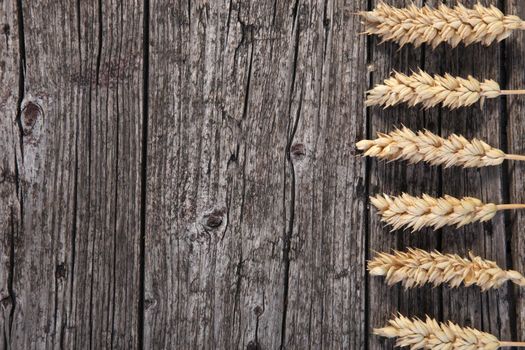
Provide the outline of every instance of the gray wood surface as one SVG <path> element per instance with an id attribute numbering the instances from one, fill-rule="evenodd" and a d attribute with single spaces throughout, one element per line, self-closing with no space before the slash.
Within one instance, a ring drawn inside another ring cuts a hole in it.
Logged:
<path id="1" fill-rule="evenodd" d="M 503 137 L 507 136 L 501 140 L 511 153 L 525 153 L 525 127 L 523 123 L 523 116 L 525 109 L 525 100 L 510 96 L 504 100 L 503 111 Z M 502 48 L 505 55 L 501 72 L 508 88 L 514 88 L 525 85 L 525 72 L 523 68 L 523 57 L 525 50 L 525 36 L 523 32 L 519 32 Z M 506 260 L 508 266 L 521 271 L 525 271 L 525 242 L 522 231 L 525 220 L 524 213 L 519 211 L 509 214 L 506 218 L 505 224 L 507 241 Z M 525 292 L 519 288 L 512 286 L 508 290 L 510 329 L 512 336 L 516 338 L 523 337 L 525 333 Z M 525 188 L 524 184 L 525 164 L 517 163 L 508 163 L 504 169 L 504 195 L 508 197 L 508 201 L 525 202 Z M 520 16 L 525 16 L 525 5 L 522 1 L 512 0 L 505 3 L 505 10 Z"/>
<path id="2" fill-rule="evenodd" d="M 497 79 L 504 88 L 525 88 L 523 59 L 525 33 L 517 33 L 500 45 L 451 49 L 404 48 L 359 34 L 363 29 L 354 13 L 375 6 L 376 0 L 205 1 L 53 1 L 4 0 L 0 2 L 0 305 L 0 349 L 140 348 L 145 349 L 391 349 L 395 343 L 369 334 L 398 311 L 410 316 L 431 316 L 483 329 L 505 339 L 523 340 L 525 293 L 513 285 L 482 294 L 478 289 L 423 288 L 407 291 L 366 275 L 366 261 L 375 251 L 416 247 L 466 254 L 470 250 L 509 268 L 525 271 L 525 243 L 520 232 L 525 219 L 524 212 L 498 214 L 491 223 L 470 225 L 460 230 L 389 232 L 370 207 L 368 197 L 378 192 L 470 196 L 493 202 L 524 202 L 525 164 L 511 163 L 488 169 L 442 169 L 421 164 L 385 163 L 357 156 L 355 141 L 404 125 L 414 129 L 426 128 L 444 136 L 454 133 L 480 138 L 511 153 L 525 154 L 525 129 L 521 124 L 525 98 L 517 96 L 487 101 L 485 106 L 456 111 L 364 108 L 364 91 L 388 76 L 392 70 L 407 72 L 421 67 L 432 73 L 449 73 Z M 518 0 L 484 1 L 525 19 L 525 3 Z M 389 0 L 391 4 L 404 5 L 404 0 Z"/>
<path id="3" fill-rule="evenodd" d="M 3 335 L 0 341 L 1 346 L 4 350 L 11 341 L 11 330 L 13 325 L 12 321 L 16 303 L 13 291 L 13 276 L 15 241 L 19 235 L 20 228 L 19 175 L 17 171 L 17 158 L 19 153 L 20 137 L 19 128 L 15 121 L 18 112 L 19 76 L 19 52 L 18 31 L 15 1 L 2 1 L 0 5 L 0 31 L 2 35 L 0 42 L 0 80 L 1 84 L 0 93 L 0 146 L 2 150 L 0 154 L 0 228 L 1 232 L 0 241 L 0 328 Z"/>
<path id="4" fill-rule="evenodd" d="M 7 80 L 2 80 L 2 116 L 1 123 L 3 151 L 2 173 L 2 223 L 6 212 L 11 215 L 2 227 L 6 250 L 1 253 L 9 257 L 9 269 L 2 269 L 2 275 L 8 274 L 8 295 L 3 300 L 4 347 L 15 349 L 74 348 L 130 348 L 138 345 L 140 282 L 140 223 L 141 193 L 143 48 L 142 7 L 140 3 L 115 1 L 98 3 L 43 1 L 16 2 L 10 0 L 3 2 L 2 22 L 6 20 L 12 29 L 2 37 L 2 46 L 6 41 L 10 48 L 4 58 L 7 62 Z"/>

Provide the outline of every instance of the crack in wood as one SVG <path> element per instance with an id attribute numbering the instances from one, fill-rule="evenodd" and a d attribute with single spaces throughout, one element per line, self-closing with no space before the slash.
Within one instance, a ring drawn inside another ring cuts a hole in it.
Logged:
<path id="1" fill-rule="evenodd" d="M 290 169 L 290 192 L 289 207 L 284 206 L 285 211 L 289 210 L 288 226 L 285 230 L 283 240 L 283 254 L 284 274 L 282 319 L 281 340 L 280 349 L 286 349 L 286 329 L 288 300 L 289 286 L 290 256 L 291 242 L 294 228 L 295 200 L 296 191 L 295 187 L 296 177 L 294 163 L 292 158 L 291 149 L 298 126 L 301 112 L 303 92 L 304 90 L 301 88 L 298 108 L 293 123 L 291 113 L 293 98 L 293 94 L 295 90 L 297 67 L 299 51 L 300 30 L 299 19 L 299 0 L 297 0 L 294 6 L 294 30 L 293 63 L 291 70 L 291 78 L 288 113 L 289 115 L 289 134 L 285 152 L 286 154 L 284 168 L 285 180 L 287 164 Z"/>
<path id="2" fill-rule="evenodd" d="M 139 255 L 140 267 L 140 272 L 138 312 L 138 349 L 144 349 L 145 343 L 144 337 L 145 327 L 145 313 L 146 309 L 145 300 L 145 296 L 146 242 L 147 199 L 148 153 L 148 134 L 149 112 L 149 73 L 150 37 L 150 4 L 149 0 L 144 0 L 143 7 L 143 41 L 142 45 L 143 55 L 143 77 L 142 81 L 143 85 L 142 124 L 142 132 L 141 179 L 141 188 L 140 203 L 141 207 L 140 214 L 140 251 Z"/>

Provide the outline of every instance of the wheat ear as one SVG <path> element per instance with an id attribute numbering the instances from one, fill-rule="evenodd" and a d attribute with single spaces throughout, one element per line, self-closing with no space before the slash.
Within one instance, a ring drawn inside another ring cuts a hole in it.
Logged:
<path id="1" fill-rule="evenodd" d="M 520 160 L 525 160 L 525 156 L 508 154 L 477 139 L 468 140 L 462 136 L 454 134 L 445 139 L 427 130 L 415 132 L 403 126 L 387 134 L 378 132 L 375 140 L 361 140 L 355 145 L 366 156 L 375 157 L 389 161 L 405 160 L 411 163 L 426 162 L 432 165 L 442 165 L 446 167 L 461 166 L 465 168 L 493 166 L 501 164 L 505 159 Z"/>
<path id="2" fill-rule="evenodd" d="M 446 323 L 439 323 L 435 320 L 427 316 L 425 321 L 418 318 L 408 318 L 399 314 L 389 321 L 387 326 L 382 328 L 374 329 L 374 334 L 384 337 L 391 338 L 397 338 L 396 343 L 396 347 L 410 347 L 411 350 L 424 349 L 442 349 L 473 350 L 477 349 L 482 350 L 494 350 L 503 347 L 525 347 L 525 342 L 517 342 L 499 341 L 494 335 L 468 327 L 462 327 L 450 321 Z"/>
<path id="3" fill-rule="evenodd" d="M 469 197 L 464 197 L 460 199 L 447 195 L 440 198 L 435 198 L 425 194 L 420 197 L 412 196 L 405 193 L 400 196 L 391 196 L 384 194 L 379 194 L 374 197 L 370 197 L 370 201 L 377 209 L 382 217 L 382 221 L 388 225 L 392 226 L 394 230 L 402 228 L 411 228 L 413 232 L 425 227 L 430 227 L 437 229 L 447 225 L 454 225 L 458 228 L 474 222 L 484 222 L 492 219 L 498 210 L 525 209 L 525 204 L 501 204 L 497 205 L 492 203 L 485 204 L 480 199 Z"/>
<path id="4" fill-rule="evenodd" d="M 368 262 L 368 269 L 371 276 L 385 276 L 388 286 L 401 282 L 406 289 L 429 284 L 435 286 L 446 284 L 452 288 L 459 287 L 462 283 L 467 287 L 474 285 L 480 287 L 483 291 L 500 287 L 503 283 L 510 281 L 521 286 L 525 286 L 525 277 L 516 271 L 502 269 L 493 261 L 485 260 L 470 253 L 468 258 L 461 257 L 455 254 L 443 254 L 436 251 L 429 252 L 419 249 L 410 248 L 405 252 L 395 251 L 391 254 L 383 252 L 377 254 L 373 259 Z"/>
<path id="5" fill-rule="evenodd" d="M 383 41 L 393 41 L 402 46 L 409 43 L 418 47 L 424 43 L 430 45 L 434 49 L 442 43 L 447 43 L 454 48 L 461 42 L 467 45 L 474 43 L 480 43 L 487 46 L 494 42 L 503 40 L 510 36 L 513 30 L 525 30 L 525 22 L 515 15 L 505 15 L 495 6 L 485 7 L 479 3 L 470 9 L 460 5 L 450 8 L 443 4 L 436 8 L 426 6 L 419 8 L 412 4 L 406 8 L 396 8 L 381 1 L 373 11 L 364 11 L 359 13 L 364 20 L 366 34 L 380 36 Z"/>
<path id="6" fill-rule="evenodd" d="M 482 82 L 470 76 L 466 78 L 454 77 L 448 73 L 443 76 L 437 74 L 433 76 L 425 72 L 420 70 L 409 75 L 397 72 L 394 72 L 392 76 L 384 81 L 384 84 L 379 84 L 367 92 L 366 106 L 371 106 L 378 105 L 386 108 L 403 103 L 407 103 L 410 107 L 421 105 L 425 108 L 434 107 L 441 104 L 443 107 L 455 109 L 472 105 L 479 101 L 483 102 L 485 98 L 495 98 L 502 95 L 512 95 L 525 94 L 525 90 L 501 90 L 499 84 L 493 80 L 485 80 Z"/>

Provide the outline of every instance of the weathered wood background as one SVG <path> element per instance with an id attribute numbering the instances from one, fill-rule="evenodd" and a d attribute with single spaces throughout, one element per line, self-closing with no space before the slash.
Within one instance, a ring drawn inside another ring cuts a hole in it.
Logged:
<path id="1" fill-rule="evenodd" d="M 411 246 L 464 254 L 471 250 L 506 267 L 525 271 L 524 212 L 500 214 L 490 223 L 416 234 L 388 232 L 369 208 L 368 196 L 377 192 L 470 195 L 494 202 L 525 202 L 525 164 L 511 163 L 489 169 L 460 170 L 366 160 L 356 156 L 355 141 L 402 124 L 447 135 L 453 132 L 480 138 L 513 153 L 525 153 L 524 97 L 511 97 L 487 101 L 483 110 L 476 108 L 455 111 L 364 108 L 364 92 L 395 69 L 406 72 L 421 66 L 429 71 L 497 79 L 506 88 L 525 87 L 525 33 L 516 33 L 502 45 L 437 50 L 402 48 L 363 36 L 356 12 L 374 6 L 375 0 L 198 1 L 130 0 L 55 1 L 0 0 L 0 348 L 5 349 L 141 348 L 146 349 L 390 349 L 394 343 L 369 335 L 397 310 L 408 315 L 431 316 L 481 328 L 505 339 L 525 339 L 525 293 L 512 285 L 483 294 L 477 289 L 424 288 L 407 292 L 366 276 L 364 263 L 372 251 Z M 506 12 L 525 17 L 525 2 L 517 0 L 491 1 Z M 388 1 L 402 6 L 404 1 Z"/>

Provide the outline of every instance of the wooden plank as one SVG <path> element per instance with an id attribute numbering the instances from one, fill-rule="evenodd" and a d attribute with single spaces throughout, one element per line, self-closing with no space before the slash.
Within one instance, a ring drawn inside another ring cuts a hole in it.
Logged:
<path id="1" fill-rule="evenodd" d="M 39 2 L 21 2 L 24 27 L 26 70 L 22 105 L 21 126 L 23 130 L 22 154 L 19 158 L 22 226 L 16 245 L 13 287 L 16 297 L 11 343 L 12 349 L 69 348 L 91 347 L 96 348 L 132 348 L 138 345 L 138 336 L 140 205 L 140 185 L 142 142 L 142 3 L 132 1 L 72 2 L 43 1 Z"/>
<path id="2" fill-rule="evenodd" d="M 477 288 L 464 288 L 452 290 L 448 288 L 443 288 L 443 318 L 466 326 L 470 326 L 490 332 L 503 339 L 510 338 L 510 326 L 507 288 L 483 293 Z M 489 259 L 496 260 L 501 266 L 506 266 L 506 244 L 504 215 L 498 214 L 492 221 L 484 224 L 472 224 L 460 229 L 450 228 L 443 229 L 442 244 L 441 251 L 465 255 L 470 251 Z M 479 138 L 497 147 L 502 143 L 501 130 L 503 99 L 486 101 L 484 108 L 477 106 L 451 111 L 443 111 L 442 134 L 447 135 L 454 133 L 461 134 L 468 138 Z M 504 199 L 503 192 L 502 167 L 491 167 L 479 169 L 466 169 L 452 168 L 443 171 L 443 193 L 455 196 L 470 196 L 479 198 L 486 202 L 502 203 Z M 462 47 L 449 51 L 443 62 L 443 70 L 454 75 L 467 76 L 472 75 L 480 79 L 491 78 L 500 81 L 501 49 L 497 44 L 487 48 L 476 44 L 466 48 Z M 466 6 L 472 6 L 478 1 L 461 1 Z M 490 1 L 482 1 L 483 4 L 494 3 Z"/>
<path id="3" fill-rule="evenodd" d="M 363 349 L 366 341 L 365 324 L 365 229 L 366 198 L 365 187 L 365 162 L 355 154 L 355 142 L 365 136 L 364 94 L 368 79 L 366 68 L 366 36 L 360 35 L 362 28 L 356 12 L 366 9 L 367 1 L 344 2 L 330 1 L 299 2 L 296 79 L 291 117 L 297 116 L 297 129 L 290 139 L 289 163 L 294 177 L 294 218 L 290 241 L 290 267 L 288 283 L 285 348 L 290 349 L 325 348 Z"/>
<path id="4" fill-rule="evenodd" d="M 9 0 L 0 2 L 0 81 L 2 85 L 0 89 L 0 147 L 2 151 L 0 155 L 0 287 L 0 329 L 1 333 L 0 348 L 6 349 L 11 342 L 12 318 L 16 303 L 12 285 L 14 268 L 13 264 L 15 243 L 20 233 L 20 220 L 21 214 L 18 193 L 19 180 L 17 163 L 20 153 L 20 132 L 17 123 L 17 110 L 19 90 L 19 84 L 20 59 L 16 1 Z"/>
<path id="5" fill-rule="evenodd" d="M 298 10 L 300 6 L 291 2 L 251 2 L 223 1 L 172 3 L 156 0 L 151 2 L 150 85 L 157 87 L 150 91 L 148 154 L 148 195 L 146 245 L 146 279 L 145 348 L 260 348 L 276 349 L 281 345 L 286 267 L 284 245 L 293 216 L 291 187 L 293 176 L 286 158 L 286 151 L 296 115 L 290 114 L 297 102 L 297 91 L 294 84 Z"/>
<path id="6" fill-rule="evenodd" d="M 425 314 L 439 316 L 441 311 L 440 290 L 426 287 L 405 291 L 401 286 L 388 287 L 383 278 L 369 278 L 369 335 L 373 327 L 383 327 L 395 312 L 401 312 L 406 315 L 424 317 Z M 369 192 L 371 196 L 381 193 L 396 195 L 406 192 L 415 195 L 426 193 L 437 196 L 441 191 L 440 171 L 438 167 L 432 167 L 426 164 L 410 165 L 404 162 L 385 163 L 371 158 L 369 177 Z M 437 70 L 436 64 L 427 48 L 417 49 L 410 45 L 400 49 L 398 45 L 393 43 L 379 44 L 380 38 L 370 37 L 369 42 L 371 52 L 368 68 L 372 77 L 373 84 L 377 84 L 388 78 L 393 70 L 408 73 L 419 68 Z M 381 106 L 369 108 L 368 119 L 369 127 L 368 138 L 376 138 L 376 132 L 387 132 L 403 125 L 415 130 L 427 129 L 439 133 L 440 115 L 438 110 L 423 111 L 417 108 L 409 108 L 405 105 L 383 110 Z M 438 245 L 439 234 L 427 229 L 412 234 L 409 230 L 390 232 L 391 228 L 384 226 L 373 207 L 371 207 L 369 217 L 369 254 L 373 255 L 373 251 L 389 251 L 393 249 L 404 250 L 408 247 L 416 247 L 426 249 L 435 249 Z M 380 338 L 372 335 L 368 339 L 369 349 L 392 348 L 395 341 Z M 400 7 L 407 6 L 409 1 L 389 1 L 390 4 Z M 416 1 L 416 5 L 421 6 L 423 1 Z M 373 1 L 373 6 L 380 1 Z"/>
<path id="7" fill-rule="evenodd" d="M 517 31 L 504 43 L 505 61 L 502 67 L 502 74 L 503 88 L 516 89 L 522 89 L 525 85 L 525 74 L 523 68 L 523 56 L 525 48 L 525 33 Z M 505 99 L 504 116 L 507 122 L 506 129 L 502 131 L 507 133 L 508 147 L 508 153 L 525 154 L 525 145 L 523 116 L 525 109 L 525 101 L 523 96 L 510 96 Z M 525 221 L 525 213 L 521 211 L 509 213 L 507 225 L 507 267 L 525 273 L 525 240 L 522 233 Z M 511 334 L 514 339 L 523 340 L 525 336 L 525 314 L 524 310 L 525 302 L 525 293 L 521 287 L 511 286 L 508 293 L 511 324 Z M 525 203 L 525 194 L 523 180 L 525 172 L 525 165 L 521 162 L 507 162 L 504 168 L 507 172 L 509 197 L 508 202 Z M 506 13 L 516 15 L 525 20 L 525 5 L 522 1 L 507 0 L 505 9 Z"/>

